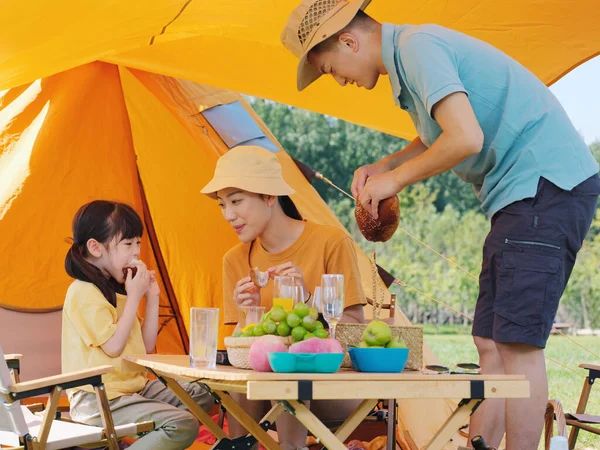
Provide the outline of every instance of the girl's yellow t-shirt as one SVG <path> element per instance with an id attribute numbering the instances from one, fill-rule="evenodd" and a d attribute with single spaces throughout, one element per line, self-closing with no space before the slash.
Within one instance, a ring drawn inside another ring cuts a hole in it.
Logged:
<path id="1" fill-rule="evenodd" d="M 111 365 L 115 370 L 102 376 L 108 398 L 113 399 L 123 395 L 129 395 L 142 391 L 147 381 L 146 373 L 137 366 L 123 359 L 123 356 L 135 354 L 147 354 L 143 340 L 140 321 L 135 320 L 127 342 L 120 356 L 115 358 L 108 356 L 100 347 L 111 338 L 116 330 L 117 322 L 125 307 L 126 296 L 117 293 L 117 308 L 112 306 L 97 287 L 91 283 L 75 280 L 68 288 L 62 314 L 62 371 L 67 372 L 83 370 L 103 365 Z M 82 387 L 68 390 L 69 399 L 78 390 L 94 392 L 91 386 Z"/>

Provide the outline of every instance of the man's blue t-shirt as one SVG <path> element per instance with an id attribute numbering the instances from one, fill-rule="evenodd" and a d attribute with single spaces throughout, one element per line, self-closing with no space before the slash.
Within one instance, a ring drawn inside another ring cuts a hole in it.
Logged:
<path id="1" fill-rule="evenodd" d="M 480 153 L 468 158 L 453 169 L 461 179 L 472 184 L 484 212 L 490 217 L 499 210 L 513 202 L 535 196 L 539 179 L 543 177 L 565 190 L 569 190 L 598 172 L 599 166 L 558 101 L 543 83 L 519 63 L 491 45 L 461 33 L 436 25 L 423 25 L 419 26 L 382 24 L 382 57 L 387 69 L 396 103 L 409 113 L 424 144 L 429 148 L 441 133 L 441 128 L 431 115 L 433 105 L 453 92 L 466 92 L 484 135 L 484 144 Z"/>

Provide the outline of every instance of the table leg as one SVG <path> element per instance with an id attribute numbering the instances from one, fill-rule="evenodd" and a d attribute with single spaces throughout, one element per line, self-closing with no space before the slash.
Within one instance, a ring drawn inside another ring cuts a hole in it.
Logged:
<path id="1" fill-rule="evenodd" d="M 285 412 L 285 409 L 283 405 L 279 403 L 276 403 L 266 415 L 261 419 L 260 424 L 262 424 L 265 422 L 269 422 L 269 424 L 273 424 L 277 419 L 280 416 Z"/>
<path id="2" fill-rule="evenodd" d="M 294 409 L 293 413 L 300 422 L 329 450 L 347 450 L 345 446 L 318 418 L 303 404 L 295 400 L 288 400 L 288 402 Z"/>
<path id="3" fill-rule="evenodd" d="M 268 450 L 281 450 L 279 445 L 259 424 L 255 422 L 253 418 L 246 413 L 242 407 L 238 405 L 228 393 L 224 391 L 214 391 L 220 398 L 222 404 L 228 412 Z M 275 407 L 264 417 L 276 417 L 281 414 L 281 410 Z"/>
<path id="4" fill-rule="evenodd" d="M 226 438 L 228 438 L 227 434 L 213 421 L 211 416 L 198 405 L 176 380 L 162 375 L 162 378 L 167 385 L 179 399 L 201 423 L 205 425 L 212 434 L 219 440 Z"/>
<path id="5" fill-rule="evenodd" d="M 458 404 L 459 405 L 432 439 L 426 446 L 424 450 L 441 450 L 445 446 L 460 427 L 473 412 L 476 408 L 483 400 L 481 399 L 467 399 Z"/>
<path id="6" fill-rule="evenodd" d="M 377 405 L 378 401 L 377 399 L 364 399 L 358 407 L 345 421 L 338 429 L 334 435 L 342 442 L 345 442 L 350 435 L 360 424 L 373 408 Z"/>
<path id="7" fill-rule="evenodd" d="M 396 399 L 388 399 L 388 414 L 387 418 L 388 422 L 387 431 L 387 439 L 386 450 L 394 450 L 396 445 Z"/>

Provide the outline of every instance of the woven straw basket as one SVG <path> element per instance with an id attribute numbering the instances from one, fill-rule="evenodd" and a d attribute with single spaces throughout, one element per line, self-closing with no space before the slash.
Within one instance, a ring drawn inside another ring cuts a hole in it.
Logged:
<path id="1" fill-rule="evenodd" d="M 405 369 L 420 371 L 423 367 L 423 332 L 421 327 L 409 326 L 390 326 L 393 337 L 400 337 L 405 341 L 408 348 L 410 349 L 409 356 Z M 357 346 L 363 340 L 362 335 L 368 324 L 352 324 L 341 323 L 336 326 L 335 331 L 336 338 L 342 345 L 345 352 L 345 356 L 341 367 L 352 368 L 353 366 L 348 353 L 348 346 Z"/>
<path id="2" fill-rule="evenodd" d="M 225 337 L 224 341 L 227 351 L 229 362 L 235 367 L 243 369 L 251 369 L 249 361 L 249 353 L 251 345 L 258 338 L 254 337 Z M 287 349 L 292 343 L 292 337 L 277 337 L 283 341 Z"/>
<path id="3" fill-rule="evenodd" d="M 412 370 L 421 371 L 423 367 L 423 332 L 421 327 L 409 326 L 390 326 L 393 337 L 401 337 L 405 342 L 410 351 L 405 369 Z M 335 332 L 336 339 L 342 344 L 345 354 L 342 367 L 347 368 L 353 367 L 348 351 L 348 346 L 358 346 L 362 340 L 362 336 L 367 324 L 351 324 L 341 323 L 336 325 Z M 384 286 L 379 276 L 376 261 L 376 255 L 374 251 L 371 253 L 372 283 L 373 319 L 377 320 L 381 311 L 384 295 Z"/>
<path id="4" fill-rule="evenodd" d="M 423 369 L 423 329 L 419 327 L 390 326 L 393 337 L 399 336 L 406 342 L 406 346 L 410 349 L 405 369 L 410 370 L 419 370 Z M 342 367 L 352 368 L 352 362 L 348 353 L 348 347 L 351 346 L 357 347 L 362 340 L 362 335 L 368 325 L 361 323 L 340 323 L 335 328 L 335 337 L 342 345 L 346 354 L 342 363 Z"/>

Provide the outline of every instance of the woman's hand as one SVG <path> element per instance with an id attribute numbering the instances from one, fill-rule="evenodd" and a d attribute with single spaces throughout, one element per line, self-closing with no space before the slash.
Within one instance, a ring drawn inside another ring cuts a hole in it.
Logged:
<path id="1" fill-rule="evenodd" d="M 238 307 L 243 306 L 260 306 L 261 300 L 260 289 L 252 281 L 250 277 L 244 277 L 238 281 L 236 285 L 234 290 L 233 297 L 235 302 Z"/>
<path id="2" fill-rule="evenodd" d="M 299 283 L 303 287 L 305 294 L 304 302 L 308 301 L 311 295 L 307 288 L 304 278 L 303 273 L 300 268 L 291 262 L 286 262 L 286 263 L 267 269 L 270 277 L 273 278 L 276 276 L 294 277 Z"/>

